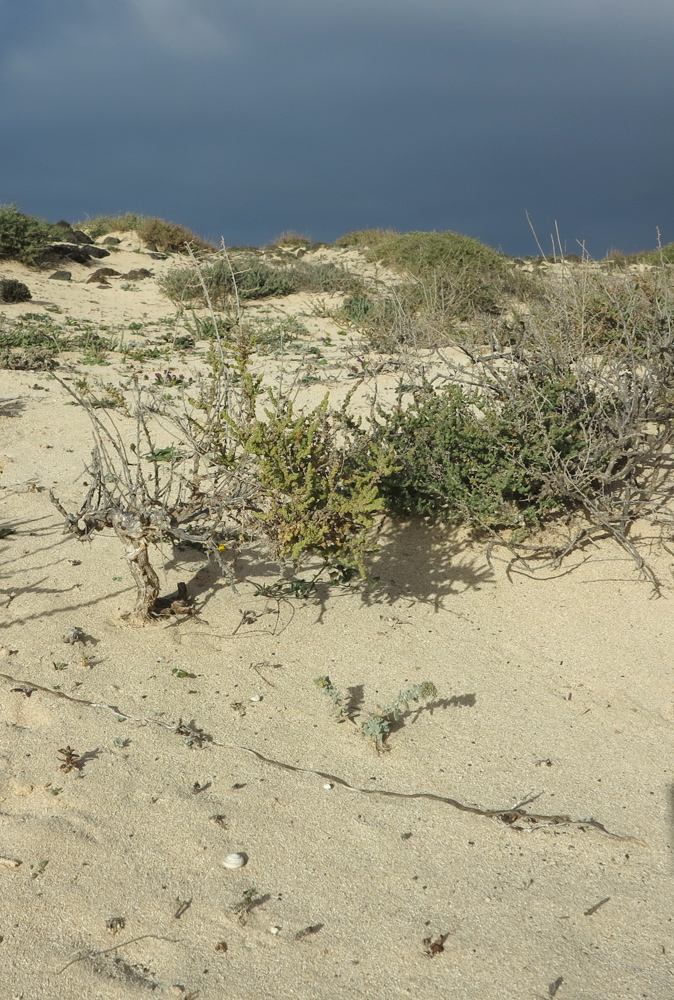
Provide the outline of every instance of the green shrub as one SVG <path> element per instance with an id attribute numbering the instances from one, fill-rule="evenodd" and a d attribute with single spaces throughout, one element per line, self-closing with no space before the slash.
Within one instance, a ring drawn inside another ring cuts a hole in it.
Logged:
<path id="1" fill-rule="evenodd" d="M 273 400 L 274 407 L 265 411 L 266 419 L 255 420 L 245 439 L 245 451 L 257 459 L 257 473 L 266 499 L 265 510 L 257 515 L 278 557 L 298 563 L 303 555 L 318 554 L 329 564 L 340 563 L 345 566 L 355 566 L 365 576 L 364 560 L 369 534 L 385 504 L 378 491 L 378 481 L 392 469 L 391 455 L 385 450 L 372 446 L 359 435 L 350 434 L 342 412 L 329 413 L 327 395 L 319 406 L 307 413 L 296 414 L 290 402 Z M 341 431 L 342 443 L 337 442 Z"/>
<path id="2" fill-rule="evenodd" d="M 0 301 L 7 303 L 19 303 L 28 301 L 32 299 L 32 295 L 26 284 L 16 279 L 4 279 L 0 281 Z"/>
<path id="3" fill-rule="evenodd" d="M 354 286 L 355 280 L 348 272 L 330 263 L 311 264 L 305 261 L 298 261 L 274 266 L 260 259 L 259 255 L 248 254 L 231 256 L 239 297 L 242 301 L 287 295 L 301 291 L 316 291 L 325 292 L 345 290 Z M 180 303 L 206 304 L 200 277 L 194 268 L 188 266 L 170 270 L 159 281 L 159 287 L 173 302 Z M 217 308 L 223 308 L 230 303 L 234 295 L 234 284 L 229 263 L 221 258 L 212 263 L 201 266 L 201 274 L 212 303 Z"/>
<path id="4" fill-rule="evenodd" d="M 34 266 L 38 264 L 50 243 L 63 238 L 62 230 L 44 220 L 24 214 L 12 205 L 0 206 L 0 259 L 10 259 Z"/>
<path id="5" fill-rule="evenodd" d="M 370 256 L 387 265 L 408 269 L 414 274 L 421 277 L 439 270 L 461 271 L 468 267 L 472 269 L 499 269 L 503 264 L 504 258 L 496 251 L 475 239 L 448 231 L 446 232 L 412 232 L 390 236 L 377 244 L 372 250 Z"/>
<path id="6" fill-rule="evenodd" d="M 343 303 L 342 309 L 349 320 L 357 325 L 362 324 L 373 311 L 374 304 L 371 298 L 366 295 L 356 293 L 348 296 Z"/>
<path id="7" fill-rule="evenodd" d="M 587 454 L 586 435 L 588 423 L 599 406 L 596 394 L 579 385 L 572 373 L 539 373 L 530 370 L 510 397 L 501 402 L 454 387 L 440 391 L 427 386 L 417 392 L 411 407 L 383 413 L 375 434 L 378 443 L 392 447 L 397 467 L 383 479 L 380 488 L 390 513 L 438 518 L 487 528 L 536 524 L 564 507 L 570 496 L 561 486 L 555 490 L 556 471 L 560 463 L 570 469 Z M 600 473 L 602 455 L 593 455 L 595 472 Z"/>

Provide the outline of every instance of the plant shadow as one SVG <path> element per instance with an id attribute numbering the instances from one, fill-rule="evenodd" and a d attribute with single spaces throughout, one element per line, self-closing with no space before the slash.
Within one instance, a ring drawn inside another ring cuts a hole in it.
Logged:
<path id="1" fill-rule="evenodd" d="M 362 600 L 369 605 L 383 603 L 394 604 L 398 599 L 405 598 L 430 604 L 439 611 L 445 598 L 470 590 L 478 590 L 494 581 L 494 573 L 487 562 L 484 550 L 480 551 L 474 535 L 464 528 L 414 519 L 390 522 L 380 537 L 378 550 L 370 564 L 371 576 L 362 589 Z"/>

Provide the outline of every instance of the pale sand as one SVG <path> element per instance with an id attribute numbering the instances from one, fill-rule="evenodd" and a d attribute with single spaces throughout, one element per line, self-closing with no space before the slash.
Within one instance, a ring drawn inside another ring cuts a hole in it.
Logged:
<path id="1" fill-rule="evenodd" d="M 131 629 L 120 618 L 134 597 L 117 540 L 101 535 L 84 545 L 61 534 L 61 524 L 45 493 L 50 488 L 72 502 L 82 495 L 82 468 L 91 446 L 87 415 L 47 375 L 0 370 L 0 522 L 17 533 L 0 541 L 0 673 L 90 701 L 113 705 L 130 716 L 171 724 L 192 720 L 218 743 L 258 750 L 281 763 L 334 774 L 355 787 L 431 793 L 492 810 L 541 794 L 528 808 L 538 813 L 596 818 L 615 838 L 596 829 L 564 825 L 519 830 L 439 801 L 359 794 L 324 778 L 277 768 L 237 749 L 185 746 L 184 738 L 157 724 L 118 721 L 111 712 L 70 702 L 36 689 L 30 696 L 0 678 L 0 856 L 22 862 L 0 865 L 0 997 L 26 1000 L 121 1000 L 151 994 L 200 1000 L 414 998 L 414 1000 L 671 998 L 674 994 L 672 727 L 674 722 L 672 588 L 656 600 L 618 549 L 606 543 L 572 572 L 537 581 L 487 565 L 484 548 L 466 541 L 465 533 L 404 523 L 387 531 L 372 571 L 378 579 L 367 594 L 321 589 L 318 599 L 282 603 L 278 615 L 240 626 L 241 610 L 276 610 L 276 602 L 254 597 L 251 581 L 234 594 L 190 549 L 162 570 L 164 593 L 184 579 L 199 606 L 199 616 L 181 622 Z M 365 709 L 385 702 L 402 688 L 429 678 L 439 689 L 434 709 L 410 714 L 380 757 L 351 724 L 334 725 L 313 679 L 327 672 L 341 688 L 363 685 Z M 4 264 L 1 273 L 26 276 L 35 297 L 107 323 L 173 311 L 150 280 L 137 292 L 68 286 Z M 239 563 L 239 576 L 268 583 L 277 577 L 261 554 L 249 553 Z M 77 625 L 96 641 L 86 647 L 94 663 L 81 666 L 81 650 L 61 641 Z M 68 745 L 87 758 L 81 771 L 59 772 L 57 750 Z M 243 924 L 232 909 L 247 889 L 262 899 Z M 122 271 L 148 262 L 132 252 L 99 263 Z M 243 850 L 250 860 L 238 872 L 221 863 L 227 853 Z M 424 956 L 424 938 L 449 934 L 439 955 Z M 654 553 L 653 562 L 671 580 L 671 556 Z M 111 368 L 82 369 L 107 381 L 121 377 Z M 34 303 L 1 307 L 7 315 L 39 310 Z M 105 928 L 110 918 L 124 917 L 117 935 Z"/>

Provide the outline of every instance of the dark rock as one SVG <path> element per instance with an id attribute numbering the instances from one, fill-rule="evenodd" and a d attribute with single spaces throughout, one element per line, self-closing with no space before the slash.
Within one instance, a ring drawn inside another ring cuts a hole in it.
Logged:
<path id="1" fill-rule="evenodd" d="M 113 269 L 109 267 L 103 267 L 96 269 L 92 274 L 90 280 L 100 277 L 120 276 L 120 273 Z"/>
<path id="2" fill-rule="evenodd" d="M 64 270 L 57 270 L 48 277 L 52 280 L 70 281 L 72 276 L 70 271 Z"/>
<path id="3" fill-rule="evenodd" d="M 102 258 L 110 255 L 108 251 L 98 247 L 89 245 L 80 245 L 68 242 L 56 243 L 50 246 L 45 253 L 45 258 L 64 258 L 78 263 L 85 264 L 92 258 Z"/>
<path id="4" fill-rule="evenodd" d="M 92 283 L 96 283 L 100 285 L 111 287 L 107 279 L 104 275 L 97 276 L 93 275 L 85 281 L 88 284 Z"/>
<path id="5" fill-rule="evenodd" d="M 153 252 L 157 252 L 158 248 L 155 243 L 150 242 L 146 244 L 146 250 Z"/>
<path id="6" fill-rule="evenodd" d="M 93 239 L 89 235 L 84 232 L 80 230 L 72 230 L 74 238 L 71 242 L 75 242 L 79 244 L 85 244 L 90 245 L 94 243 Z"/>
<path id="7" fill-rule="evenodd" d="M 149 252 L 148 255 L 153 259 L 159 260 L 163 260 L 167 259 L 167 255 L 157 252 Z"/>
<path id="8" fill-rule="evenodd" d="M 141 268 L 132 270 L 127 273 L 122 275 L 123 278 L 131 280 L 138 280 L 150 277 L 152 277 L 152 272 L 145 268 Z"/>
<path id="9" fill-rule="evenodd" d="M 70 231 L 72 230 L 70 223 L 69 223 L 63 219 L 58 221 L 55 225 L 60 228 L 66 229 Z"/>
<path id="10" fill-rule="evenodd" d="M 114 246 L 120 244 L 121 240 L 115 237 L 109 236 L 102 240 L 103 245 Z"/>

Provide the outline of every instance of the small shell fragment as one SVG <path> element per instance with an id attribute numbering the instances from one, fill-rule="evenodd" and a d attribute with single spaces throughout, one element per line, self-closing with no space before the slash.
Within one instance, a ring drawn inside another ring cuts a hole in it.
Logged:
<path id="1" fill-rule="evenodd" d="M 273 935 L 278 935 L 281 929 L 278 925 L 274 925 L 270 927 L 270 933 Z"/>
<path id="2" fill-rule="evenodd" d="M 327 781 L 324 785 L 323 783 L 323 789 L 326 790 L 330 790 L 334 787 L 332 783 L 328 782 Z"/>
<path id="3" fill-rule="evenodd" d="M 234 870 L 243 867 L 246 863 L 247 859 L 245 855 L 241 853 L 229 853 L 223 860 L 223 864 L 226 868 Z"/>
<path id="4" fill-rule="evenodd" d="M 259 702 L 263 699 L 261 695 L 255 695 L 250 698 L 251 703 L 252 702 Z"/>

